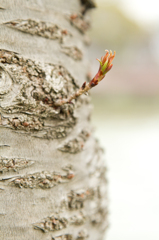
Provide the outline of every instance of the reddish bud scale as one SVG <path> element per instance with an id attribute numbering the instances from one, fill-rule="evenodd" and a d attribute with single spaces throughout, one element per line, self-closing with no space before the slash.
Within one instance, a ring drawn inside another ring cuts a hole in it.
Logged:
<path id="1" fill-rule="evenodd" d="M 107 61 L 107 58 L 109 54 L 108 50 L 106 50 L 106 52 L 105 57 L 104 55 L 101 59 L 101 62 L 104 63 Z"/>
<path id="2" fill-rule="evenodd" d="M 107 69 L 107 73 L 110 69 L 111 71 L 111 69 L 113 65 L 112 63 Z"/>
<path id="3" fill-rule="evenodd" d="M 102 73 L 100 74 L 104 76 L 112 67 L 113 65 L 111 64 L 115 56 L 115 51 L 113 55 L 111 51 L 110 50 L 110 55 L 107 49 L 106 52 L 105 56 L 102 57 L 101 60 L 97 60 L 100 62 L 100 65 L 99 72 Z"/>
<path id="4" fill-rule="evenodd" d="M 82 88 L 83 91 L 86 86 L 86 82 L 84 82 L 81 88 Z"/>
<path id="5" fill-rule="evenodd" d="M 91 88 L 97 85 L 98 84 L 98 80 L 96 79 L 97 80 L 93 79 L 89 84 Z"/>

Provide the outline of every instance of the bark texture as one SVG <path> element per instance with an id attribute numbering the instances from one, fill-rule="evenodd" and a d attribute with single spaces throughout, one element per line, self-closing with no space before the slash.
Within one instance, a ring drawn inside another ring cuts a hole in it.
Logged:
<path id="1" fill-rule="evenodd" d="M 87 10 L 89 5 L 93 8 L 93 1 L 65 0 L 0 0 L 0 240 L 83 240 L 87 239 L 96 240 L 102 240 L 104 231 L 107 227 L 107 184 L 105 176 L 105 167 L 102 150 L 93 136 L 90 120 L 91 108 L 89 96 L 81 96 L 71 104 L 56 107 L 55 101 L 67 97 L 76 91 L 86 79 L 88 68 L 86 53 L 88 43 L 85 32 L 89 26 Z"/>

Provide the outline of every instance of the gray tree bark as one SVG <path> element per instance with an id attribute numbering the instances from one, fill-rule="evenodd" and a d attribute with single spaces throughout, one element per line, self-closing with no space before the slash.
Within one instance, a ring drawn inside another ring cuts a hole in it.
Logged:
<path id="1" fill-rule="evenodd" d="M 103 234 L 107 226 L 107 185 L 105 175 L 105 166 L 102 150 L 93 135 L 90 120 L 91 107 L 89 96 L 81 96 L 72 103 L 56 107 L 55 102 L 70 95 L 78 89 L 86 79 L 88 68 L 88 61 L 86 55 L 87 48 L 85 32 L 89 25 L 85 7 L 90 7 L 92 1 L 65 0 L 0 0 L 0 239 L 7 240 L 74 240 L 82 240 L 86 239 L 97 240 L 103 238 Z"/>

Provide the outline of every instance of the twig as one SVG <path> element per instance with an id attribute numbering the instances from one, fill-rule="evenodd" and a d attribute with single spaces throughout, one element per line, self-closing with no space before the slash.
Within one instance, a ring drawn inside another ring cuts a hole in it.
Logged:
<path id="1" fill-rule="evenodd" d="M 109 54 L 109 52 L 107 49 L 106 52 L 105 56 L 101 57 L 101 60 L 97 59 L 99 61 L 100 65 L 99 69 L 97 73 L 93 79 L 87 84 L 84 82 L 80 89 L 75 93 L 69 97 L 65 99 L 61 99 L 54 102 L 54 105 L 58 107 L 59 106 L 63 105 L 67 103 L 71 103 L 72 100 L 77 98 L 84 93 L 88 92 L 91 88 L 95 87 L 105 76 L 107 72 L 111 69 L 113 65 L 112 62 L 115 56 L 115 50 L 113 55 L 111 50 Z"/>

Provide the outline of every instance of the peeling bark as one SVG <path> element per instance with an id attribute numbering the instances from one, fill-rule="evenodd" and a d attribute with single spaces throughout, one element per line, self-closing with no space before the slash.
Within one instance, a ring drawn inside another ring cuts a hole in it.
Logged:
<path id="1" fill-rule="evenodd" d="M 103 152 L 93 135 L 90 120 L 91 109 L 90 96 L 82 96 L 68 104 L 57 106 L 56 101 L 66 98 L 76 92 L 79 87 L 87 80 L 88 65 L 85 53 L 87 49 L 85 32 L 89 26 L 89 16 L 86 11 L 94 6 L 93 1 L 64 0 L 31 0 L 27 1 L 23 0 L 0 0 L 0 112 L 0 199 L 1 239 L 10 240 L 14 239 L 21 240 L 39 239 L 44 240 L 102 240 L 104 231 L 108 226 L 107 218 L 108 212 L 107 187 L 105 162 L 103 158 Z"/>

